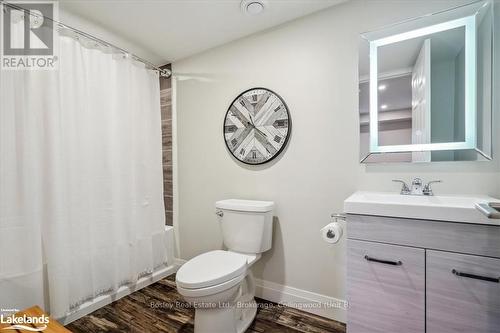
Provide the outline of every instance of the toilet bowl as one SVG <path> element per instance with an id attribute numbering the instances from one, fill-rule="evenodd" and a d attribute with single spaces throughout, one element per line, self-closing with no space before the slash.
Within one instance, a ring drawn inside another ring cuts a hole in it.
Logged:
<path id="1" fill-rule="evenodd" d="M 179 268 L 176 277 L 176 283 L 179 294 L 195 308 L 195 320 L 194 329 L 195 333 L 238 333 L 243 332 L 249 327 L 256 315 L 257 305 L 254 298 L 255 292 L 255 284 L 251 266 L 261 257 L 261 253 L 271 248 L 272 219 L 272 210 L 274 206 L 273 202 L 262 201 L 236 200 L 232 199 L 216 202 L 217 215 L 220 219 L 224 242 L 228 250 L 216 250 L 207 252 L 194 257 Z"/>
<path id="2" fill-rule="evenodd" d="M 192 259 L 181 267 L 177 273 L 176 280 L 178 292 L 196 309 L 195 318 L 195 332 L 200 333 L 216 332 L 223 333 L 244 332 L 251 323 L 257 310 L 254 298 L 255 289 L 253 276 L 249 268 L 257 260 L 257 256 L 252 256 L 229 251 L 216 250 L 202 254 Z"/>

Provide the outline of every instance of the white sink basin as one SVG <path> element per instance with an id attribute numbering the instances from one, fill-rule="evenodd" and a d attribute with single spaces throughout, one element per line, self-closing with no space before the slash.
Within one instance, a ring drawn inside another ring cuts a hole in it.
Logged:
<path id="1" fill-rule="evenodd" d="M 413 196 L 382 192 L 356 192 L 344 201 L 344 212 L 350 214 L 354 214 L 382 216 L 419 219 L 434 220 L 485 224 L 500 225 L 500 220 L 496 219 L 490 219 L 479 211 L 476 207 L 476 203 L 496 202 L 500 202 L 500 200 L 485 196 Z"/>

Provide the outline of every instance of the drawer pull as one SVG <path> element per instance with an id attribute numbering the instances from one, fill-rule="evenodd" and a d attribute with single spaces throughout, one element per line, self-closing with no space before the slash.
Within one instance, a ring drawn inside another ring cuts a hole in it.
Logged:
<path id="1" fill-rule="evenodd" d="M 500 278 L 495 278 L 483 276 L 472 274 L 460 272 L 454 269 L 453 268 L 452 273 L 457 276 L 464 277 L 481 280 L 491 282 L 500 283 Z"/>
<path id="2" fill-rule="evenodd" d="M 368 261 L 376 262 L 385 264 L 397 266 L 402 265 L 402 262 L 400 261 L 396 261 L 384 260 L 373 258 L 367 255 L 365 255 L 364 258 Z"/>

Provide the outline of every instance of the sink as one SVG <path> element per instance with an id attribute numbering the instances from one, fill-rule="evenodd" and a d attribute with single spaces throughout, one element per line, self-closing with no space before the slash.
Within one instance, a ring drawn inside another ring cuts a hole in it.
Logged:
<path id="1" fill-rule="evenodd" d="M 350 214 L 372 215 L 405 218 L 471 223 L 500 225 L 500 220 L 488 218 L 476 208 L 476 204 L 494 202 L 500 202 L 500 200 L 485 196 L 422 196 L 402 195 L 394 193 L 382 192 L 369 192 L 359 191 L 350 196 L 344 203 L 344 212 Z"/>

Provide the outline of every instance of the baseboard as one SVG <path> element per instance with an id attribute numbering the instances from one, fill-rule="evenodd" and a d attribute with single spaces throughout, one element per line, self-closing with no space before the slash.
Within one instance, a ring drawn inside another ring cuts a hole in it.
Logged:
<path id="1" fill-rule="evenodd" d="M 56 318 L 61 324 L 66 325 L 94 311 L 136 291 L 156 282 L 174 273 L 178 270 L 179 266 L 177 263 L 177 259 L 174 259 L 174 264 L 154 272 L 151 276 L 141 278 L 132 286 L 124 286 L 119 288 L 115 293 L 98 297 L 93 300 L 82 304 L 74 313 L 62 318 Z"/>
<path id="2" fill-rule="evenodd" d="M 344 323 L 346 323 L 347 301 L 328 296 L 275 283 L 259 279 L 256 279 L 256 297 L 295 308 L 310 313 L 334 320 Z M 173 263 L 179 267 L 188 261 L 177 257 Z"/>
<path id="3" fill-rule="evenodd" d="M 346 301 L 332 297 L 287 286 L 263 280 L 256 279 L 256 296 L 263 299 L 295 308 L 310 313 L 338 321 L 344 323 L 346 322 Z"/>

